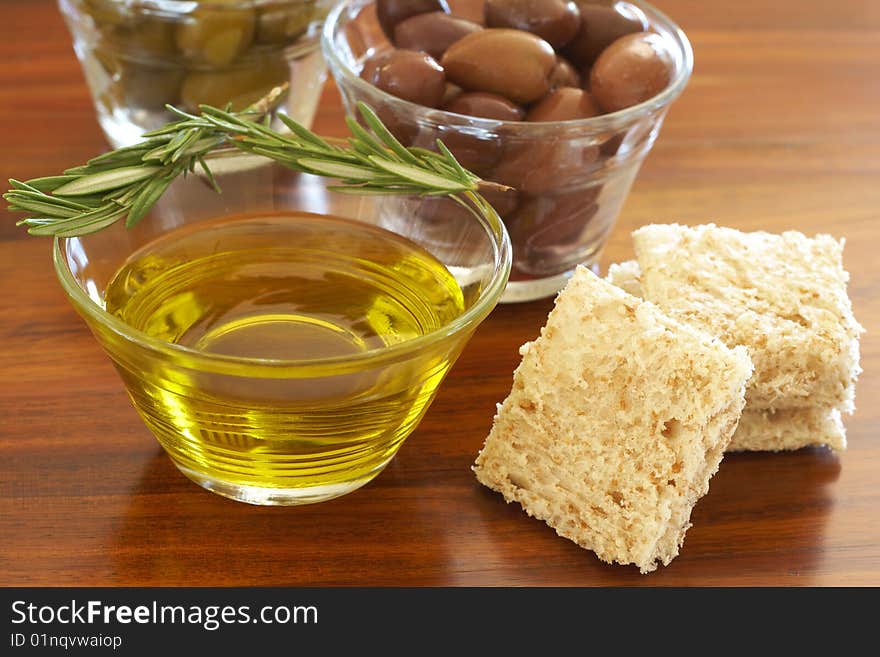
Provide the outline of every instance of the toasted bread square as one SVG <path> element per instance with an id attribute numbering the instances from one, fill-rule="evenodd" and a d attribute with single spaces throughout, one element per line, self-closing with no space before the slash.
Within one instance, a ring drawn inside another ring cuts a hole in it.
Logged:
<path id="1" fill-rule="evenodd" d="M 852 412 L 855 381 L 859 373 L 859 336 L 863 330 L 855 320 L 846 288 L 848 276 L 842 265 L 843 242 L 824 234 L 811 238 L 794 231 L 777 234 L 761 232 L 747 233 L 710 224 L 691 228 L 674 224 L 645 226 L 632 233 L 645 297 L 676 318 L 715 335 L 729 346 L 747 346 L 756 370 L 746 395 L 750 409 L 833 407 Z"/>
<path id="2" fill-rule="evenodd" d="M 596 553 L 603 561 L 637 565 L 643 573 L 656 569 L 658 561 L 666 565 L 679 553 L 695 502 L 706 493 L 740 417 L 752 365 L 745 348 L 730 349 L 711 336 L 667 316 L 652 304 L 633 297 L 580 266 L 558 298 L 538 339 L 521 347 L 522 361 L 515 372 L 511 393 L 501 405 L 474 468 L 478 480 L 554 528 L 557 533 Z"/>

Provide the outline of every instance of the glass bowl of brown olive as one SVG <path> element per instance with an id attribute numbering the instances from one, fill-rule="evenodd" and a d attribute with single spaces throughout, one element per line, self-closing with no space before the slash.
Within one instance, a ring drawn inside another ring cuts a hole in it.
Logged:
<path id="1" fill-rule="evenodd" d="M 349 111 L 360 100 L 372 106 L 394 135 L 405 145 L 437 150 L 440 139 L 466 168 L 500 187 L 484 194 L 505 221 L 513 246 L 513 268 L 503 301 L 523 301 L 555 295 L 579 263 L 594 267 L 640 167 L 658 135 L 670 104 L 685 88 L 693 67 L 692 49 L 682 29 L 648 3 L 571 0 L 345 0 L 332 9 L 323 28 L 322 50 Z M 434 221 L 438 213 L 458 211 L 453 205 L 423 204 L 419 220 Z"/>
<path id="2" fill-rule="evenodd" d="M 145 131 L 156 129 L 173 118 L 166 104 L 194 111 L 202 103 L 241 110 L 280 84 L 289 83 L 286 101 L 278 108 L 306 125 L 311 125 L 326 72 L 318 41 L 321 24 L 326 13 L 326 0 L 209 0 L 205 1 L 161 0 L 59 0 L 59 6 L 73 37 L 74 47 L 93 97 L 99 122 L 109 141 L 117 148 L 137 142 Z"/>

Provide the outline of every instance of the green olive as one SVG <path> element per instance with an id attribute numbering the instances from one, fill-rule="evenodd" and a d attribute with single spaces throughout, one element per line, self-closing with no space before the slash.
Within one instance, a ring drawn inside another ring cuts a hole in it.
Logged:
<path id="1" fill-rule="evenodd" d="M 120 68 L 119 58 L 114 49 L 103 45 L 98 45 L 92 52 L 92 54 L 102 67 L 107 74 L 112 77 L 118 73 Z"/>
<path id="2" fill-rule="evenodd" d="M 153 17 L 146 17 L 135 25 L 115 28 L 112 38 L 116 45 L 117 50 L 128 58 L 134 58 L 145 63 L 175 55 L 177 51 L 175 36 L 175 27 L 173 23 Z"/>
<path id="3" fill-rule="evenodd" d="M 131 9 L 128 5 L 117 0 L 84 0 L 84 7 L 85 11 L 94 21 L 99 27 L 111 26 L 115 26 L 132 23 L 135 18 Z"/>
<path id="4" fill-rule="evenodd" d="M 115 95 L 120 105 L 124 107 L 152 110 L 162 110 L 166 104 L 175 104 L 179 102 L 181 86 L 183 79 L 184 73 L 181 69 L 172 67 L 159 67 L 147 65 L 132 61 L 120 61 L 118 75 L 115 85 Z"/>
<path id="5" fill-rule="evenodd" d="M 219 68 L 223 68 L 229 65 L 252 44 L 256 26 L 256 14 L 253 8 L 214 6 L 197 8 L 177 25 L 176 38 L 177 46 L 193 64 Z M 235 5 L 239 3 L 234 0 L 214 0 L 213 5 Z"/>
<path id="6" fill-rule="evenodd" d="M 305 33 L 313 17 L 314 9 L 312 1 L 305 3 L 298 3 L 294 6 L 271 6 L 263 7 L 258 14 L 257 33 L 257 41 L 263 43 L 284 44 L 293 42 L 296 38 Z"/>
<path id="7" fill-rule="evenodd" d="M 194 110 L 202 103 L 222 107 L 231 102 L 233 110 L 241 110 L 258 100 L 274 87 L 289 81 L 289 66 L 281 56 L 249 58 L 243 65 L 222 71 L 193 71 L 185 78 L 181 91 L 181 100 L 185 108 Z"/>

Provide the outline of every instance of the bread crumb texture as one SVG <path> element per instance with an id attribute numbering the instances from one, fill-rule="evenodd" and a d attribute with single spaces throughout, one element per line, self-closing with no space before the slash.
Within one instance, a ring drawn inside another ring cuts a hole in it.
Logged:
<path id="1" fill-rule="evenodd" d="M 843 242 L 824 234 L 811 238 L 794 231 L 777 234 L 762 232 L 747 233 L 711 224 L 693 227 L 670 224 L 645 226 L 632 233 L 645 296 L 674 317 L 713 334 L 729 346 L 747 346 L 756 370 L 746 395 L 750 409 L 836 407 L 845 412 L 852 412 L 855 381 L 859 373 L 859 337 L 863 330 L 854 317 L 846 288 L 849 277 L 842 264 Z"/>
<path id="2" fill-rule="evenodd" d="M 840 411 L 834 408 L 786 409 L 774 411 L 760 410 L 751 410 L 747 407 L 742 416 L 727 451 L 773 451 L 794 450 L 809 446 L 825 445 L 837 452 L 846 449 L 846 435 Z"/>
<path id="3" fill-rule="evenodd" d="M 538 339 L 521 347 L 522 360 L 515 372 L 511 393 L 498 408 L 493 425 L 473 468 L 479 481 L 554 528 L 557 533 L 596 553 L 603 561 L 637 565 L 643 573 L 654 570 L 659 562 L 666 565 L 679 553 L 695 502 L 706 493 L 740 417 L 752 364 L 744 348 L 729 349 L 712 336 L 667 317 L 655 305 L 633 297 L 580 266 L 557 300 Z"/>
<path id="4" fill-rule="evenodd" d="M 619 263 L 611 264 L 607 273 L 606 280 L 612 284 L 622 289 L 629 294 L 640 298 L 644 297 L 641 281 L 641 271 L 637 260 L 630 260 Z"/>

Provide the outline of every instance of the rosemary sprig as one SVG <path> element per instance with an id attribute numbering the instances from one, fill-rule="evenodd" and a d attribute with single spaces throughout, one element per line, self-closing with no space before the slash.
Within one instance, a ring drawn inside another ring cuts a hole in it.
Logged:
<path id="1" fill-rule="evenodd" d="M 169 107 L 180 119 L 145 135 L 145 141 L 101 155 L 60 175 L 26 181 L 9 180 L 12 188 L 4 195 L 11 211 L 29 213 L 18 225 L 27 225 L 29 234 L 68 237 L 96 232 L 124 218 L 127 228 L 139 223 L 175 178 L 201 169 L 216 191 L 220 191 L 204 157 L 213 150 L 230 146 L 269 158 L 294 170 L 338 179 L 340 183 L 329 188 L 342 192 L 378 194 L 402 193 L 428 195 L 443 195 L 475 191 L 487 184 L 461 166 L 447 148 L 438 142 L 439 152 L 405 147 L 389 132 L 369 106 L 359 103 L 358 110 L 366 128 L 349 116 L 346 121 L 351 134 L 344 146 L 331 143 L 286 116 L 279 116 L 291 133 L 283 135 L 269 127 L 269 110 L 284 90 L 278 89 L 258 103 L 239 113 L 202 105 L 198 116 Z"/>

